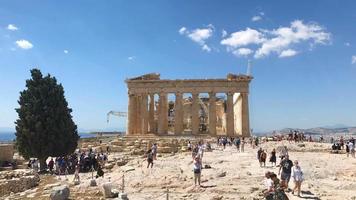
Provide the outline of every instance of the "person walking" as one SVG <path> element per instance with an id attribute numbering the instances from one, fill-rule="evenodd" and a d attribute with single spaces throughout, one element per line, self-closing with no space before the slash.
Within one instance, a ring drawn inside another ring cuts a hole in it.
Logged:
<path id="1" fill-rule="evenodd" d="M 201 160 L 199 156 L 196 156 L 194 159 L 193 165 L 194 179 L 195 186 L 197 185 L 197 181 L 199 186 L 200 186 L 201 182 L 201 175 L 202 167 Z"/>
<path id="2" fill-rule="evenodd" d="M 355 146 L 353 142 L 349 141 L 348 145 L 351 156 L 351 157 L 355 158 Z"/>
<path id="3" fill-rule="evenodd" d="M 260 161 L 260 164 L 261 168 L 263 164 L 263 167 L 266 167 L 266 161 L 267 155 L 265 151 L 263 149 L 260 155 L 260 159 L 259 157 Z"/>
<path id="4" fill-rule="evenodd" d="M 273 167 L 273 163 L 274 165 L 275 167 L 276 165 L 276 158 L 277 160 L 276 155 L 276 151 L 274 148 L 271 153 L 270 161 Z"/>
<path id="5" fill-rule="evenodd" d="M 244 152 L 244 147 L 246 142 L 244 137 L 242 137 L 241 142 L 240 152 Z"/>
<path id="6" fill-rule="evenodd" d="M 297 189 L 297 193 L 298 197 L 302 197 L 300 196 L 301 190 L 301 185 L 304 179 L 303 174 L 303 172 L 297 160 L 295 160 L 294 163 L 294 165 L 291 170 L 291 176 L 293 179 L 295 186 L 293 190 L 292 189 L 292 194 L 294 194 Z"/>
<path id="7" fill-rule="evenodd" d="M 148 149 L 147 156 L 147 164 L 148 162 L 147 168 L 149 168 L 150 164 L 152 169 L 153 165 L 154 155 L 151 149 L 149 151 Z"/>
<path id="8" fill-rule="evenodd" d="M 282 185 L 284 185 L 287 190 L 288 188 L 288 184 L 290 180 L 291 174 L 291 168 L 293 167 L 293 163 L 290 159 L 289 161 L 289 155 L 286 155 L 283 160 L 282 160 L 280 165 L 279 172 L 278 174 L 281 175 Z M 282 174 L 281 172 L 282 170 Z"/>
<path id="9" fill-rule="evenodd" d="M 259 161 L 260 167 L 262 167 L 262 163 L 260 157 L 261 159 L 261 155 L 263 151 L 262 148 L 259 148 L 258 152 L 257 150 L 257 160 Z"/>

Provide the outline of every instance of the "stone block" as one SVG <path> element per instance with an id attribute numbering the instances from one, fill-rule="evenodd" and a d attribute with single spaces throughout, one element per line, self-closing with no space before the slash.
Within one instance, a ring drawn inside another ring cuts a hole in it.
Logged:
<path id="1" fill-rule="evenodd" d="M 50 195 L 50 199 L 53 200 L 67 200 L 69 198 L 70 192 L 69 187 L 66 185 L 62 185 L 64 186 L 60 186 L 54 187 L 53 186 L 52 191 Z"/>

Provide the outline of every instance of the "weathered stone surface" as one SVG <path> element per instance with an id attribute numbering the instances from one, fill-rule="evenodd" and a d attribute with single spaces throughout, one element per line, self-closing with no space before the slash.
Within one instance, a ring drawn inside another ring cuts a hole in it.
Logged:
<path id="1" fill-rule="evenodd" d="M 14 193 L 22 192 L 28 189 L 30 189 L 38 185 L 39 181 L 40 180 L 38 174 L 37 176 L 31 175 L 33 176 L 24 176 L 20 178 L 5 179 L 0 181 L 0 196 L 3 196 L 8 195 L 13 192 Z"/>
<path id="2" fill-rule="evenodd" d="M 60 186 L 54 187 L 53 186 L 52 191 L 50 195 L 50 199 L 53 200 L 67 200 L 69 198 L 70 192 L 69 187 L 66 185 L 62 185 L 64 186 Z"/>
<path id="3" fill-rule="evenodd" d="M 112 198 L 117 197 L 118 194 L 114 192 L 113 191 L 113 186 L 111 182 L 106 182 L 108 183 L 104 183 L 102 186 L 102 193 L 103 193 L 105 198 Z"/>

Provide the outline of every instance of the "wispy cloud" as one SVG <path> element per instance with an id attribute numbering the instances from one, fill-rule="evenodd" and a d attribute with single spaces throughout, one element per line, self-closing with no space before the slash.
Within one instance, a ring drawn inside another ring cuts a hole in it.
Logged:
<path id="1" fill-rule="evenodd" d="M 198 28 L 193 30 L 189 30 L 185 27 L 181 27 L 178 32 L 180 32 L 178 33 L 187 37 L 193 41 L 201 46 L 202 50 L 209 52 L 211 51 L 211 48 L 206 44 L 206 40 L 210 38 L 213 34 L 214 28 L 214 26 L 210 24 L 205 28 Z"/>
<path id="2" fill-rule="evenodd" d="M 356 55 L 353 55 L 351 59 L 351 63 L 354 64 L 356 64 Z"/>
<path id="3" fill-rule="evenodd" d="M 279 55 L 279 57 L 283 58 L 284 57 L 290 57 L 296 55 L 298 52 L 292 49 L 286 49 L 288 50 L 283 50 Z"/>
<path id="4" fill-rule="evenodd" d="M 346 46 L 350 46 L 352 45 L 348 42 L 345 42 L 344 45 Z"/>
<path id="5" fill-rule="evenodd" d="M 66 54 L 68 54 L 70 52 L 67 50 L 62 51 Z"/>
<path id="6" fill-rule="evenodd" d="M 32 45 L 29 41 L 22 39 L 23 40 L 19 40 L 15 42 L 18 47 L 22 49 L 26 49 L 25 50 L 33 48 L 33 43 Z"/>
<path id="7" fill-rule="evenodd" d="M 17 28 L 14 24 L 9 24 L 7 27 L 8 30 L 14 31 L 18 30 L 18 26 Z"/>
<path id="8" fill-rule="evenodd" d="M 252 50 L 248 48 L 240 48 L 238 49 L 233 51 L 233 54 L 239 57 L 242 56 L 247 56 L 253 53 L 253 50 Z"/>
<path id="9" fill-rule="evenodd" d="M 137 58 L 134 56 L 129 56 L 127 59 L 131 61 L 135 60 Z"/>
<path id="10" fill-rule="evenodd" d="M 222 36 L 223 38 L 227 36 L 228 35 L 227 31 L 223 29 L 222 32 Z"/>
<path id="11" fill-rule="evenodd" d="M 251 21 L 255 22 L 258 21 L 259 21 L 263 18 L 260 16 L 253 16 L 251 19 Z"/>

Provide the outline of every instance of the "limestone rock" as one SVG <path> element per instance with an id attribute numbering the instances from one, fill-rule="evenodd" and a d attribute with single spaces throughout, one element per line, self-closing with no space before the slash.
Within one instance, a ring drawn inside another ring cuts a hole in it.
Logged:
<path id="1" fill-rule="evenodd" d="M 106 184 L 105 182 L 102 186 L 102 193 L 103 193 L 105 198 L 113 198 L 118 194 L 114 195 L 116 194 L 112 192 L 112 191 L 113 188 L 112 183 L 108 182 Z"/>
<path id="2" fill-rule="evenodd" d="M 226 171 L 222 171 L 224 172 L 218 172 L 217 177 L 225 177 L 226 175 Z"/>
<path id="3" fill-rule="evenodd" d="M 127 164 L 128 162 L 128 161 L 124 159 L 121 159 L 117 161 L 117 165 L 119 166 L 123 166 Z"/>
<path id="4" fill-rule="evenodd" d="M 69 198 L 70 192 L 69 187 L 66 185 L 62 185 L 64 186 L 60 186 L 54 187 L 53 186 L 52 191 L 50 195 L 50 199 L 53 200 L 65 200 Z"/>

